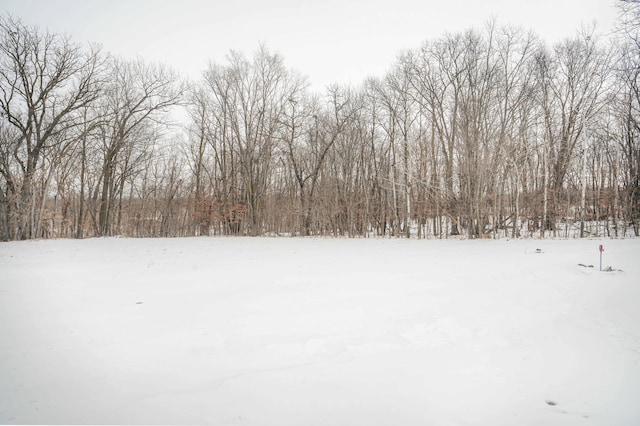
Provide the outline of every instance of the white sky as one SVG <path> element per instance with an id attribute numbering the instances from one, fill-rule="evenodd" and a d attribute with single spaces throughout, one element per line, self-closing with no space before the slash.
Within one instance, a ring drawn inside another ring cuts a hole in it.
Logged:
<path id="1" fill-rule="evenodd" d="M 224 62 L 226 55 L 232 48 L 250 55 L 262 41 L 271 50 L 283 55 L 287 66 L 307 75 L 314 88 L 321 89 L 332 82 L 359 84 L 369 75 L 380 76 L 387 70 L 401 49 L 418 47 L 422 41 L 438 37 L 446 32 L 456 32 L 472 27 L 480 27 L 492 16 L 497 18 L 499 24 L 519 25 L 535 31 L 550 44 L 573 34 L 583 25 L 597 21 L 601 33 L 609 32 L 616 18 L 614 0 L 298 0 L 40 0 L 0 0 L 0 12 L 7 12 L 21 19 L 27 24 L 71 35 L 76 41 L 101 43 L 107 51 L 126 57 L 140 56 L 148 60 L 166 63 L 189 77 L 197 78 L 210 61 Z"/>

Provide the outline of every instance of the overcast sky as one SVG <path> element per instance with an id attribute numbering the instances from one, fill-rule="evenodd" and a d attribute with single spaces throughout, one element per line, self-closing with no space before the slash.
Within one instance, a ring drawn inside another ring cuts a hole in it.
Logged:
<path id="1" fill-rule="evenodd" d="M 491 17 L 497 18 L 499 24 L 510 24 L 532 29 L 549 43 L 574 35 L 581 25 L 597 21 L 600 32 L 607 33 L 614 24 L 616 13 L 613 0 L 298 0 L 0 0 L 0 10 L 20 18 L 27 24 L 71 35 L 76 41 L 101 43 L 107 51 L 126 57 L 140 56 L 148 60 L 164 62 L 188 76 L 197 78 L 210 60 L 224 63 L 226 54 L 232 49 L 251 54 L 262 41 L 269 49 L 283 55 L 287 66 L 307 75 L 314 88 L 320 89 L 331 82 L 360 84 L 368 75 L 379 76 L 385 72 L 402 49 L 418 47 L 422 41 L 438 37 L 446 32 L 456 32 L 473 27 L 480 28 Z"/>

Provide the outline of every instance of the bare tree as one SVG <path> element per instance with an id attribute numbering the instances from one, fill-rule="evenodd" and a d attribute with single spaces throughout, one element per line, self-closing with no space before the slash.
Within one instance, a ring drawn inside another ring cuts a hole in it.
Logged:
<path id="1" fill-rule="evenodd" d="M 17 129 L 9 125 L 4 120 L 0 122 L 0 233 L 0 240 L 6 241 L 18 238 L 16 234 L 18 230 L 18 203 L 20 180 L 20 170 L 14 156 L 18 153 L 18 148 L 20 137 Z"/>
<path id="2" fill-rule="evenodd" d="M 212 115 L 207 94 L 202 85 L 197 85 L 191 89 L 189 111 L 191 122 L 189 129 L 189 142 L 185 149 L 187 160 L 193 179 L 191 186 L 193 190 L 191 210 L 193 231 L 193 235 L 209 235 L 213 221 L 213 209 L 212 196 L 205 195 L 212 190 L 211 182 L 207 186 L 207 174 L 211 180 L 208 153 L 210 144 Z"/>
<path id="3" fill-rule="evenodd" d="M 631 225 L 636 236 L 640 235 L 640 0 L 619 0 L 618 4 L 620 13 L 619 29 L 622 35 L 619 39 L 621 55 L 620 65 L 616 74 L 619 90 L 617 98 L 616 116 L 619 130 L 616 136 L 618 143 L 616 150 L 616 157 L 621 168 L 625 198 L 625 216 Z"/>
<path id="4" fill-rule="evenodd" d="M 228 55 L 228 66 L 211 65 L 204 75 L 204 82 L 208 95 L 211 114 L 208 139 L 213 147 L 218 178 L 221 186 L 217 192 L 227 230 L 239 233 L 243 225 L 248 233 L 256 235 L 263 231 L 264 208 L 274 165 L 274 153 L 283 127 L 285 110 L 291 105 L 290 99 L 295 99 L 300 84 L 285 67 L 281 56 L 269 52 L 265 46 L 261 46 L 251 61 L 235 51 Z"/>
<path id="5" fill-rule="evenodd" d="M 451 235 L 459 235 L 460 231 L 459 226 L 460 210 L 459 201 L 459 181 L 454 177 L 456 153 L 460 142 L 460 127 L 459 123 L 462 91 L 466 82 L 466 64 L 464 60 L 464 39 L 462 34 L 447 35 L 432 43 L 425 43 L 420 50 L 418 58 L 415 64 L 413 83 L 417 94 L 417 100 L 423 109 L 428 113 L 432 128 L 432 140 L 440 146 L 439 152 L 442 158 L 435 166 L 444 169 L 437 173 L 441 180 L 442 190 L 437 190 L 442 200 L 442 210 L 444 215 L 450 219 Z"/>
<path id="6" fill-rule="evenodd" d="M 599 44 L 593 31 L 583 32 L 576 37 L 565 41 L 555 46 L 553 57 L 539 57 L 540 69 L 540 89 L 545 127 L 544 131 L 550 177 L 549 188 L 553 197 L 549 221 L 542 227 L 556 231 L 555 222 L 560 215 L 560 211 L 566 177 L 571 165 L 576 148 L 584 139 L 587 126 L 603 106 L 603 94 L 610 67 L 609 56 Z"/>
<path id="7" fill-rule="evenodd" d="M 112 231 L 113 217 L 116 199 L 122 199 L 125 182 L 129 174 L 139 169 L 146 152 L 145 146 L 152 146 L 157 138 L 156 130 L 165 125 L 166 121 L 157 122 L 169 109 L 181 101 L 184 89 L 177 75 L 164 66 L 147 64 L 141 60 L 131 62 L 114 59 L 110 62 L 109 83 L 100 104 L 102 155 L 101 186 L 99 198 L 98 231 L 100 235 L 110 235 Z"/>
<path id="8" fill-rule="evenodd" d="M 77 111 L 95 101 L 100 93 L 99 76 L 103 62 L 98 49 L 92 48 L 85 52 L 68 38 L 49 33 L 44 33 L 34 27 L 28 27 L 12 17 L 0 17 L 0 110 L 3 120 L 18 131 L 18 138 L 15 142 L 14 159 L 21 169 L 17 203 L 17 228 L 10 233 L 13 238 L 36 238 L 36 212 L 44 200 L 34 198 L 34 178 L 41 163 L 43 152 L 54 143 L 63 139 L 60 135 L 80 125 Z"/>

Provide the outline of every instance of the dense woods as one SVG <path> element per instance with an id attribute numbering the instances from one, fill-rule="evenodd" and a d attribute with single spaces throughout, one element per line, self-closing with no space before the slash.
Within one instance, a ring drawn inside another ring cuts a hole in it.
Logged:
<path id="1" fill-rule="evenodd" d="M 620 16 L 617 34 L 600 36 L 595 29 L 581 29 L 571 38 L 550 46 L 532 32 L 489 22 L 480 29 L 444 35 L 400 54 L 384 76 L 369 79 L 357 87 L 329 86 L 324 93 L 314 93 L 303 75 L 286 67 L 284 59 L 261 45 L 251 56 L 231 51 L 225 63 L 211 63 L 198 81 L 188 82 L 163 65 L 118 59 L 94 46 L 82 46 L 67 37 L 27 26 L 14 17 L 0 16 L 0 240 L 121 235 L 135 237 L 215 235 L 309 235 L 444 238 L 458 235 L 469 238 L 625 236 L 640 235 L 640 1 L 619 1 Z"/>

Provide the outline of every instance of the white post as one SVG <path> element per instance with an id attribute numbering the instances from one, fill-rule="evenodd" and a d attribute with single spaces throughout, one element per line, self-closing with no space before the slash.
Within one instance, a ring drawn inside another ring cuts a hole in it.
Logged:
<path id="1" fill-rule="evenodd" d="M 604 250 L 602 243 L 600 246 L 599 244 L 600 260 L 600 266 L 599 270 L 602 271 L 602 254 Z"/>

